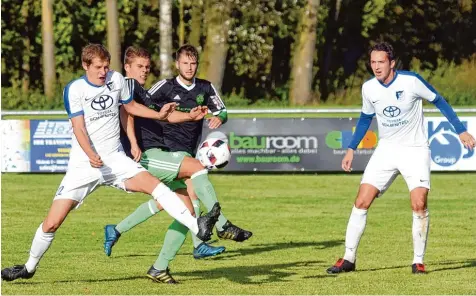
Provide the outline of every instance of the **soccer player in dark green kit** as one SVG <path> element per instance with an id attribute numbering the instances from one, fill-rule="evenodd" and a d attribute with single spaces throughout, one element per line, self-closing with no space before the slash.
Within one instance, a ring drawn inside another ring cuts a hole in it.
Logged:
<path id="1" fill-rule="evenodd" d="M 141 164 L 153 174 L 165 182 L 179 195 L 191 195 L 196 214 L 200 212 L 199 203 L 194 192 L 207 208 L 213 205 L 216 200 L 216 195 L 212 185 L 208 179 L 208 172 L 203 166 L 197 167 L 198 161 L 192 157 L 199 143 L 201 136 L 203 120 L 186 122 L 176 125 L 165 126 L 155 121 L 145 121 L 138 118 L 133 121 L 135 126 L 131 142 L 137 139 L 137 144 L 132 143 L 132 148 L 139 146 L 143 152 L 141 156 Z M 147 94 L 147 104 L 153 108 L 160 108 L 161 104 L 175 101 L 178 105 L 176 109 L 183 112 L 188 112 L 196 108 L 208 108 L 215 115 L 209 122 L 210 128 L 218 128 L 227 118 L 226 109 L 218 94 L 210 82 L 195 78 L 197 67 L 198 53 L 194 47 L 187 45 L 178 49 L 176 57 L 176 64 L 179 74 L 176 78 L 160 81 L 150 88 Z M 160 255 L 153 267 L 156 271 L 163 271 L 161 276 L 151 276 L 150 269 L 148 275 L 154 280 L 160 282 L 175 283 L 168 271 L 168 264 L 175 256 L 185 239 L 188 229 L 178 222 L 174 221 L 167 232 Z M 118 239 L 120 234 L 143 222 L 158 212 L 157 208 L 148 202 L 142 205 L 133 213 L 117 225 L 109 225 L 105 226 L 106 238 L 104 246 L 107 255 L 111 254 L 111 249 Z M 221 214 L 216 225 L 219 237 L 239 241 L 243 241 L 251 237 L 252 233 L 235 226 Z M 224 251 L 224 247 L 213 247 L 192 236 L 194 244 L 194 257 L 198 259 L 219 254 Z M 184 179 L 188 179 L 190 184 L 188 191 Z"/>

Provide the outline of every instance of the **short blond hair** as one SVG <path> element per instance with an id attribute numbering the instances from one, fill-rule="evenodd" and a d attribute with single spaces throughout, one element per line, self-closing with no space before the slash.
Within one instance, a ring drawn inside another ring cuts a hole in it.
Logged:
<path id="1" fill-rule="evenodd" d="M 105 61 L 110 62 L 111 56 L 109 52 L 106 48 L 106 47 L 101 44 L 89 44 L 83 48 L 81 57 L 83 64 L 84 62 L 87 66 L 91 65 L 92 62 L 94 58 L 98 58 L 102 61 Z"/>

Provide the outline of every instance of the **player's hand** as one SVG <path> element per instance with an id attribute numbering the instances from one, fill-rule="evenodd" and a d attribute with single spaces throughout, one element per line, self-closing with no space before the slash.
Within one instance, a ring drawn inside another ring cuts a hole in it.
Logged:
<path id="1" fill-rule="evenodd" d="M 95 168 L 99 168 L 103 166 L 103 162 L 98 154 L 94 154 L 89 156 L 88 155 L 89 159 L 90 165 Z"/>
<path id="2" fill-rule="evenodd" d="M 131 145 L 131 154 L 135 162 L 139 162 L 141 158 L 141 154 L 142 154 L 141 150 L 137 144 L 133 145 Z"/>
<path id="3" fill-rule="evenodd" d="M 158 113 L 159 113 L 158 120 L 165 120 L 169 117 L 172 112 L 174 112 L 177 106 L 177 103 L 171 102 L 173 103 L 168 103 L 163 106 Z"/>
<path id="4" fill-rule="evenodd" d="M 354 150 L 350 149 L 348 149 L 347 152 L 342 161 L 342 169 L 347 172 L 351 172 L 352 171 L 352 167 L 351 167 L 353 159 L 354 154 Z"/>
<path id="5" fill-rule="evenodd" d="M 220 118 L 216 116 L 215 116 L 211 118 L 210 118 L 208 122 L 208 125 L 210 129 L 215 129 L 221 126 L 222 124 L 222 122 Z"/>
<path id="6" fill-rule="evenodd" d="M 208 108 L 205 106 L 199 106 L 192 109 L 189 114 L 190 118 L 194 121 L 198 121 L 202 119 L 206 116 L 208 112 Z"/>
<path id="7" fill-rule="evenodd" d="M 472 150 L 474 149 L 476 145 L 476 141 L 474 137 L 469 133 L 468 132 L 464 132 L 458 135 L 462 143 L 467 149 Z"/>

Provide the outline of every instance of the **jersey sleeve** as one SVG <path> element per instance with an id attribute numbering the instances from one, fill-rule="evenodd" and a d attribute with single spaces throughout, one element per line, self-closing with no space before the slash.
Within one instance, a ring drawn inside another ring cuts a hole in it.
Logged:
<path id="1" fill-rule="evenodd" d="M 220 114 L 222 112 L 227 112 L 226 107 L 219 94 L 215 87 L 214 87 L 212 83 L 210 83 L 210 88 L 209 86 L 208 94 L 209 98 L 207 106 L 212 113 L 212 114 L 216 116 Z"/>
<path id="2" fill-rule="evenodd" d="M 361 112 L 368 115 L 372 115 L 375 114 L 375 109 L 372 103 L 365 93 L 365 89 L 366 88 L 362 87 L 362 108 Z"/>
<path id="3" fill-rule="evenodd" d="M 132 82 L 132 86 L 130 84 L 128 79 L 127 83 L 126 80 L 122 75 L 118 73 L 119 78 L 118 78 L 120 82 L 118 83 L 121 85 L 120 94 L 120 98 L 119 103 L 126 104 L 127 104 L 131 102 L 133 98 L 132 93 L 133 95 L 133 88 L 134 86 Z"/>
<path id="4" fill-rule="evenodd" d="M 146 105 L 144 106 L 149 106 L 150 96 L 146 90 L 142 87 L 138 81 L 132 78 L 126 78 L 126 82 L 130 91 L 132 95 L 132 99 L 141 104 Z"/>
<path id="5" fill-rule="evenodd" d="M 415 76 L 414 91 L 414 93 L 418 95 L 420 97 L 430 102 L 433 102 L 439 95 L 437 91 L 426 81 L 419 75 L 417 73 Z"/>
<path id="6" fill-rule="evenodd" d="M 78 89 L 76 84 L 73 83 L 75 82 L 71 82 L 64 88 L 63 93 L 64 106 L 69 118 L 72 118 L 80 115 L 84 115 L 84 113 L 82 105 L 81 94 Z"/>
<path id="7" fill-rule="evenodd" d="M 146 106 L 147 106 L 152 109 L 159 111 L 168 101 L 167 97 L 167 93 L 170 88 L 168 83 L 166 79 L 164 79 L 154 84 L 146 93 L 147 100 L 144 100 Z"/>

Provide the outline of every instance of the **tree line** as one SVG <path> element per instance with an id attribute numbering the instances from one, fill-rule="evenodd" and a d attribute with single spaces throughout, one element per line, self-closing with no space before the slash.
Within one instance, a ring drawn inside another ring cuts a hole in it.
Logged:
<path id="1" fill-rule="evenodd" d="M 305 105 L 331 101 L 351 95 L 369 75 L 367 48 L 375 42 L 383 39 L 392 43 L 398 55 L 398 67 L 405 69 L 418 68 L 433 75 L 444 65 L 457 65 L 474 60 L 476 44 L 476 11 L 475 0 L 255 0 L 88 0 L 81 1 L 64 0 L 22 0 L 3 0 L 2 5 L 2 103 L 5 108 L 60 108 L 62 103 L 61 90 L 67 82 L 81 74 L 80 59 L 82 47 L 90 42 L 106 44 L 112 55 L 111 68 L 122 72 L 123 51 L 130 45 L 142 46 L 152 53 L 152 80 L 174 75 L 173 51 L 185 42 L 195 46 L 201 51 L 199 76 L 213 82 L 227 98 L 246 104 L 260 102 L 283 101 L 293 105 Z"/>

